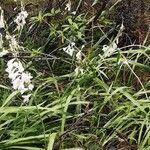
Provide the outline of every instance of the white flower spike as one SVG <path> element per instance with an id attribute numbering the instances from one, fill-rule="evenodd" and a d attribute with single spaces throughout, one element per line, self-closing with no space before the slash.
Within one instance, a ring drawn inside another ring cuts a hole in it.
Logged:
<path id="1" fill-rule="evenodd" d="M 27 94 L 33 90 L 34 86 L 31 82 L 32 77 L 33 78 L 29 72 L 24 72 L 24 68 L 20 61 L 19 61 L 15 59 L 12 59 L 8 61 L 6 71 L 6 73 L 7 71 L 9 75 L 8 76 L 11 80 L 11 81 L 13 88 L 13 89 L 17 90 L 22 94 L 28 93 L 26 94 L 28 95 L 22 95 L 23 99 L 24 99 L 23 102 L 28 102 L 31 95 L 32 94 Z"/>

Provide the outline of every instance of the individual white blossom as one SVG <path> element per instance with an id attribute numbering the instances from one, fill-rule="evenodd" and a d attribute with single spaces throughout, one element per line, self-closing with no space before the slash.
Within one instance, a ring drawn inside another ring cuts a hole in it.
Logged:
<path id="1" fill-rule="evenodd" d="M 65 10 L 70 11 L 71 11 L 71 2 L 69 1 L 66 5 Z"/>
<path id="2" fill-rule="evenodd" d="M 71 14 L 76 15 L 76 11 L 72 11 L 74 12 L 71 12 Z"/>
<path id="3" fill-rule="evenodd" d="M 117 48 L 117 44 L 115 42 L 109 45 L 110 46 L 104 45 L 102 51 L 103 49 L 104 55 L 104 57 L 108 57 L 112 55 L 116 50 Z"/>
<path id="4" fill-rule="evenodd" d="M 13 81 L 14 76 L 16 79 L 15 74 L 15 73 L 18 74 L 18 75 L 23 73 L 24 69 L 21 63 L 22 62 L 18 62 L 14 59 L 12 59 L 8 61 L 7 64 L 6 72 L 10 73 L 9 74 L 9 79 L 10 77 Z"/>
<path id="5" fill-rule="evenodd" d="M 23 101 L 24 103 L 28 102 L 30 97 L 31 97 L 31 94 L 27 94 L 29 95 L 23 95 L 21 96 L 25 99 Z"/>
<path id="6" fill-rule="evenodd" d="M 24 71 L 21 76 L 22 77 L 22 81 L 25 82 L 29 82 L 30 83 L 32 78 L 33 78 L 29 72 L 24 73 Z"/>
<path id="7" fill-rule="evenodd" d="M 26 19 L 28 16 L 28 15 L 27 11 L 23 10 L 18 14 L 18 15 L 14 21 L 17 25 L 17 27 L 16 27 L 18 31 L 22 30 L 24 26 L 26 23 Z"/>
<path id="8" fill-rule="evenodd" d="M 27 90 L 28 92 L 28 88 L 26 87 L 24 82 L 22 81 L 20 76 L 18 77 L 12 81 L 12 84 L 14 89 L 17 90 L 22 94 L 24 94 Z"/>
<path id="9" fill-rule="evenodd" d="M 20 75 L 18 71 L 14 72 L 14 69 L 11 73 L 10 71 L 8 76 L 13 82 L 16 78 L 17 80 L 17 77 Z"/>
<path id="10" fill-rule="evenodd" d="M 75 50 L 75 43 L 73 42 L 71 42 L 68 46 L 63 48 L 63 52 L 64 51 L 71 56 L 73 56 L 73 54 Z"/>
<path id="11" fill-rule="evenodd" d="M 13 89 L 18 90 L 22 95 L 23 93 L 22 98 L 24 99 L 23 102 L 28 102 L 29 100 L 29 96 L 30 98 L 31 94 L 27 94 L 33 90 L 34 86 L 31 82 L 32 82 L 31 79 L 33 78 L 31 74 L 29 72 L 25 72 L 24 69 L 24 68 L 20 61 L 19 61 L 14 58 L 14 59 L 9 60 L 7 63 L 6 73 L 7 72 L 8 72 L 8 76 L 11 80 L 12 85 L 13 87 Z"/>
<path id="12" fill-rule="evenodd" d="M 28 90 L 31 90 L 32 91 L 34 87 L 34 85 L 33 84 L 29 84 L 28 86 Z"/>

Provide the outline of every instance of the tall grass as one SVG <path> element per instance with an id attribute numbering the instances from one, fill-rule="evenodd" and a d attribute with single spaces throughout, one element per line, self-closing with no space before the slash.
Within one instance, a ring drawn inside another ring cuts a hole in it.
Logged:
<path id="1" fill-rule="evenodd" d="M 104 27 L 112 28 L 107 19 L 103 21 L 104 26 L 97 25 L 93 25 L 89 32 L 87 37 L 85 33 L 86 26 L 89 21 L 84 15 L 73 16 L 72 14 L 66 14 L 61 18 L 59 24 L 56 20 L 58 15 L 61 15 L 61 10 L 52 9 L 49 13 L 39 12 L 39 15 L 33 17 L 28 23 L 19 39 L 23 41 L 23 45 L 25 48 L 24 53 L 28 52 L 29 56 L 27 58 L 22 56 L 23 61 L 27 65 L 26 69 L 33 73 L 34 78 L 33 82 L 35 86 L 29 103 L 23 104 L 19 92 L 13 90 L 9 82 L 7 75 L 4 70 L 6 60 L 2 58 L 0 64 L 3 75 L 0 87 L 1 98 L 0 105 L 0 149 L 3 150 L 56 150 L 92 150 L 109 149 L 112 147 L 121 148 L 125 147 L 129 149 L 150 150 L 150 113 L 149 109 L 150 103 L 150 47 L 142 45 L 129 45 L 125 47 L 119 47 L 109 56 L 105 56 L 103 50 L 104 38 L 109 46 L 117 40 L 121 36 L 122 30 L 118 30 L 118 34 L 111 40 L 108 35 L 109 31 L 105 32 Z M 67 46 L 74 37 L 76 43 L 74 55 L 71 57 L 62 50 L 63 47 Z M 82 60 L 77 60 L 75 54 L 82 49 Z M 52 17 L 49 22 L 47 17 Z M 74 70 L 78 68 L 78 73 Z"/>

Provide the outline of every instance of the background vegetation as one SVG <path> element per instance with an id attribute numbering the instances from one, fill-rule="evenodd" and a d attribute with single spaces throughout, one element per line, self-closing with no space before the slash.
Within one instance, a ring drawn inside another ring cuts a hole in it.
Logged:
<path id="1" fill-rule="evenodd" d="M 5 71 L 7 61 L 12 57 L 8 56 L 0 59 L 0 74 L 1 78 L 0 91 L 0 150 L 7 150 L 77 150 L 150 150 L 150 45 L 149 31 L 150 15 L 150 1 L 130 0 L 123 1 L 90 0 L 60 1 L 62 0 L 28 1 L 22 1 L 22 7 L 29 12 L 26 24 L 20 34 L 15 30 L 15 26 L 13 20 L 21 10 L 21 5 L 20 1 L 6 0 L 0 2 L 1 7 L 4 9 L 5 20 L 7 27 L 4 31 L 16 36 L 18 44 L 24 49 L 18 49 L 19 55 L 19 59 L 24 65 L 27 71 L 32 72 L 34 88 L 31 99 L 28 103 L 23 103 L 19 93 L 12 88 L 8 75 Z M 62 49 L 73 43 L 75 43 L 73 55 L 71 56 Z M 70 9 L 67 6 L 69 3 Z M 107 47 L 106 51 L 103 50 Z"/>

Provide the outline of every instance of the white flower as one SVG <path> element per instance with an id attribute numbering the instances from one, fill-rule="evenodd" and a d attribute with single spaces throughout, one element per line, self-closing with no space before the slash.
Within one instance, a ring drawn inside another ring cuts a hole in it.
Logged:
<path id="1" fill-rule="evenodd" d="M 14 73 L 15 78 L 17 75 L 15 77 L 15 73 L 16 74 L 22 73 L 24 70 L 23 66 L 22 66 L 21 62 L 18 62 L 14 59 L 12 59 L 8 61 L 7 65 L 6 72 L 8 72 L 11 79 L 14 77 L 11 78 L 11 75 L 12 77 Z"/>
<path id="2" fill-rule="evenodd" d="M 13 69 L 12 72 L 9 72 L 9 76 L 8 76 L 12 81 L 15 80 L 19 75 L 20 77 L 20 74 L 17 70 L 15 73 Z"/>
<path id="3" fill-rule="evenodd" d="M 16 90 L 17 90 L 21 83 L 21 81 L 19 77 L 17 78 L 16 79 L 12 81 L 13 88 Z"/>
<path id="4" fill-rule="evenodd" d="M 71 3 L 68 2 L 66 5 L 65 10 L 70 11 L 71 11 Z"/>
<path id="5" fill-rule="evenodd" d="M 19 90 L 21 94 L 23 94 L 28 91 L 28 88 L 26 88 L 23 86 L 19 86 L 18 90 Z"/>
<path id="6" fill-rule="evenodd" d="M 29 90 L 33 90 L 34 86 L 33 84 L 29 84 L 28 87 Z"/>
<path id="7" fill-rule="evenodd" d="M 10 65 L 13 65 L 13 63 L 15 60 L 15 58 L 10 60 L 7 62 L 7 67 L 13 67 Z"/>
<path id="8" fill-rule="evenodd" d="M 14 67 L 13 63 L 15 60 L 16 59 L 12 59 L 7 62 L 7 67 L 5 71 L 9 73 L 9 74 L 12 73 L 13 67 Z"/>
<path id="9" fill-rule="evenodd" d="M 76 15 L 76 11 L 72 11 L 74 12 L 71 12 L 71 14 Z"/>
<path id="10" fill-rule="evenodd" d="M 23 29 L 23 27 L 26 23 L 25 19 L 26 19 L 28 15 L 27 11 L 24 11 L 24 10 L 20 12 L 14 21 L 17 25 L 17 30 L 19 31 Z"/>
<path id="11" fill-rule="evenodd" d="M 28 90 L 29 89 L 25 87 L 24 82 L 21 82 L 23 81 L 19 78 L 21 77 L 16 78 L 16 79 L 12 81 L 13 87 L 16 91 L 17 90 L 22 94 Z"/>
<path id="12" fill-rule="evenodd" d="M 32 77 L 33 78 L 30 73 L 22 73 L 21 77 L 22 81 L 26 82 L 27 83 L 31 82 Z"/>
<path id="13" fill-rule="evenodd" d="M 27 94 L 29 95 L 23 95 L 21 96 L 25 99 L 23 101 L 24 103 L 28 102 L 30 97 L 31 97 L 31 94 Z"/>
<path id="14" fill-rule="evenodd" d="M 71 42 L 68 46 L 63 48 L 63 52 L 64 51 L 71 56 L 73 56 L 73 54 L 75 50 L 75 43 L 73 42 Z"/>
<path id="15" fill-rule="evenodd" d="M 105 45 L 104 44 L 102 51 L 103 49 L 104 55 L 104 57 L 108 57 L 112 55 L 116 50 L 117 48 L 117 44 L 115 42 L 110 45 L 109 46 Z"/>
<path id="16" fill-rule="evenodd" d="M 18 72 L 21 72 L 21 74 L 24 70 L 24 68 L 22 64 L 20 63 L 22 62 L 18 62 L 18 65 L 17 63 L 15 67 L 18 68 Z"/>

